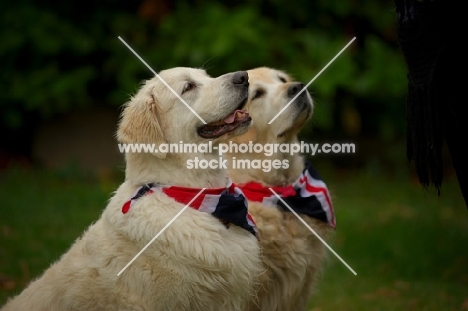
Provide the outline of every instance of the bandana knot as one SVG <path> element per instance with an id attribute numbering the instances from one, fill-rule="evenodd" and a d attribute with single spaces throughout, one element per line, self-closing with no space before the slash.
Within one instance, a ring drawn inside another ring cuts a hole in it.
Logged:
<path id="1" fill-rule="evenodd" d="M 260 202 L 266 205 L 271 206 L 279 206 L 286 211 L 290 211 L 285 204 L 276 197 L 268 188 L 272 188 L 282 199 L 290 207 L 296 212 L 304 214 L 327 223 L 334 228 L 336 227 L 336 221 L 330 194 L 327 187 L 314 167 L 309 162 L 305 162 L 305 167 L 295 183 L 286 187 L 278 186 L 268 187 L 256 182 L 251 182 L 239 185 L 239 186 L 249 201 Z"/>

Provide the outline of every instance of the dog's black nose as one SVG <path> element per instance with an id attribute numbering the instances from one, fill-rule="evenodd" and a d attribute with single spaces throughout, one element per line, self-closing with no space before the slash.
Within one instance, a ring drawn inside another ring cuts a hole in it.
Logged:
<path id="1" fill-rule="evenodd" d="M 296 96 L 305 86 L 303 83 L 300 83 L 296 82 L 298 83 L 293 83 L 288 87 L 287 94 L 289 98 L 292 98 Z M 306 93 L 305 92 L 305 91 L 301 93 L 301 96 Z"/>
<path id="2" fill-rule="evenodd" d="M 249 81 L 248 73 L 245 71 L 238 71 L 233 74 L 232 81 L 235 84 L 248 86 L 249 84 L 248 79 Z"/>

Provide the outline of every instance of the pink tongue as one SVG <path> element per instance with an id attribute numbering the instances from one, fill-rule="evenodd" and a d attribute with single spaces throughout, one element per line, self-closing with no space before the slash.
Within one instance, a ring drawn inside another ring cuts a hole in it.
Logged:
<path id="1" fill-rule="evenodd" d="M 236 110 L 236 111 L 231 114 L 232 115 L 227 116 L 224 120 L 225 123 L 230 124 L 234 122 L 236 117 L 237 112 L 240 112 L 245 113 L 241 110 Z"/>

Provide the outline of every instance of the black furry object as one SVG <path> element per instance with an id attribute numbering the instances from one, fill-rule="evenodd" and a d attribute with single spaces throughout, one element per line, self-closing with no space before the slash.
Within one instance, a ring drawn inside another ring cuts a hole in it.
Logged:
<path id="1" fill-rule="evenodd" d="M 406 62 L 408 74 L 408 87 L 406 116 L 407 124 L 407 156 L 409 161 L 414 161 L 416 172 L 422 185 L 426 187 L 432 185 L 440 192 L 443 176 L 442 149 L 444 140 L 448 147 L 462 192 L 466 203 L 468 194 L 468 171 L 465 163 L 468 158 L 468 149 L 464 146 L 468 141 L 468 123 L 464 107 L 466 100 L 463 82 L 466 70 L 466 56 L 461 54 L 463 41 L 466 37 L 461 31 L 462 12 L 464 12 L 459 1 L 435 0 L 430 1 L 424 0 L 395 0 L 396 20 L 396 26 L 398 41 Z"/>

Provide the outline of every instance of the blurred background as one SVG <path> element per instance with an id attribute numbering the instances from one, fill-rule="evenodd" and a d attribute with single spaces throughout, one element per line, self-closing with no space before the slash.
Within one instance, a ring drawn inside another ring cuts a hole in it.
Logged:
<path id="1" fill-rule="evenodd" d="M 19 291 L 65 251 L 76 237 L 99 216 L 112 192 L 123 179 L 123 156 L 119 154 L 114 135 L 121 107 L 138 89 L 142 80 L 151 78 L 153 74 L 117 39 L 119 35 L 156 71 L 178 66 L 203 67 L 212 76 L 262 66 L 268 66 L 286 71 L 299 81 L 308 82 L 355 36 L 355 41 L 308 87 L 315 101 L 315 115 L 301 133 L 301 139 L 313 142 L 354 142 L 357 153 L 350 155 L 318 155 L 313 160 L 333 193 L 338 224 L 337 234 L 331 246 L 359 273 L 354 277 L 332 254 L 317 292 L 310 305 L 311 310 L 468 310 L 468 251 L 462 247 L 468 237 L 468 216 L 448 155 L 444 153 L 445 173 L 441 197 L 432 189 L 423 190 L 405 156 L 405 125 L 406 67 L 396 40 L 393 1 L 279 1 L 275 0 L 227 1 L 176 1 L 160 0 L 77 2 L 25 1 L 20 0 L 2 4 L 0 36 L 0 198 L 0 306 L 10 296 Z"/>

